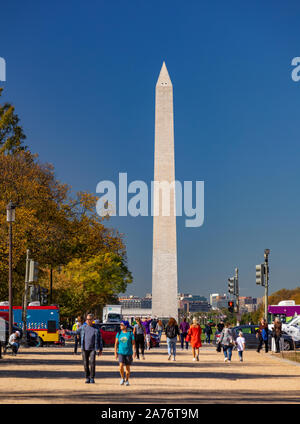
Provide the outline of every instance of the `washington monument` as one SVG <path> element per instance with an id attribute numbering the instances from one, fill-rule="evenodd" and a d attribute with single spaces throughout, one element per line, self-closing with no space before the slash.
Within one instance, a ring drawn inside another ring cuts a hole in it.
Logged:
<path id="1" fill-rule="evenodd" d="M 169 197 L 165 197 L 164 191 L 159 189 L 158 196 L 154 195 L 153 210 L 159 211 L 153 217 L 153 250 L 152 273 L 152 316 L 156 316 L 160 318 L 166 318 L 173 317 L 178 321 L 178 306 L 177 295 L 178 291 L 177 274 L 177 252 L 176 229 L 175 198 L 174 185 Z M 175 183 L 174 138 L 173 105 L 173 87 L 164 61 L 156 84 L 155 103 L 155 144 L 154 167 L 154 181 L 162 185 L 168 183 Z M 168 207 L 170 212 L 169 214 L 163 212 L 163 205 Z"/>

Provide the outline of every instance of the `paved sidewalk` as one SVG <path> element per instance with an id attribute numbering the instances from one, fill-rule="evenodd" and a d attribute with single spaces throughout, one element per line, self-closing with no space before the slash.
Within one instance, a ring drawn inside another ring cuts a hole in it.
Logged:
<path id="1" fill-rule="evenodd" d="M 200 362 L 193 362 L 191 351 L 178 351 L 176 362 L 167 360 L 166 345 L 146 352 L 146 360 L 134 361 L 132 368 L 132 375 L 129 387 L 119 386 L 118 364 L 113 355 L 113 348 L 106 348 L 102 357 L 97 357 L 96 384 L 85 384 L 81 355 L 74 355 L 71 342 L 65 347 L 22 348 L 17 358 L 7 354 L 0 362 L 0 403 L 172 403 L 300 403 L 300 367 L 293 364 L 271 358 L 269 354 L 261 353 L 251 350 L 244 352 L 245 359 L 241 364 L 238 360 L 238 354 L 234 350 L 231 364 L 224 363 L 222 353 L 217 353 L 214 346 L 205 346 L 200 350 Z"/>

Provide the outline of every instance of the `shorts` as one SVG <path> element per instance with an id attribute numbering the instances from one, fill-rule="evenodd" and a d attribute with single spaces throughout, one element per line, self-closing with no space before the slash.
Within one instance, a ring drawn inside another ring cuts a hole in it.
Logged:
<path id="1" fill-rule="evenodd" d="M 119 363 L 122 363 L 126 365 L 131 365 L 131 364 L 133 360 L 132 355 L 127 355 L 119 354 Z"/>

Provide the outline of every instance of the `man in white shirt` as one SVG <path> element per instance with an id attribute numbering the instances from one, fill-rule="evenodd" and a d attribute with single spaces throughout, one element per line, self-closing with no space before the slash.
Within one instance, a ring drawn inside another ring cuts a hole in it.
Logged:
<path id="1" fill-rule="evenodd" d="M 8 343 L 12 346 L 13 354 L 14 355 L 16 356 L 19 348 L 20 332 L 18 331 L 16 331 L 10 335 Z"/>

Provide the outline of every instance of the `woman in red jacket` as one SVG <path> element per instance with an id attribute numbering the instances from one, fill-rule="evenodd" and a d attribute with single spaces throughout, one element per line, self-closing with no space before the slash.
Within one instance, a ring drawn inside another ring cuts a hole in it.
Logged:
<path id="1" fill-rule="evenodd" d="M 193 323 L 190 328 L 188 332 L 187 339 L 190 343 L 192 347 L 193 355 L 193 361 L 199 361 L 199 348 L 202 346 L 201 339 L 202 330 L 196 318 L 193 318 Z M 196 354 L 196 350 L 197 352 L 197 357 Z"/>

